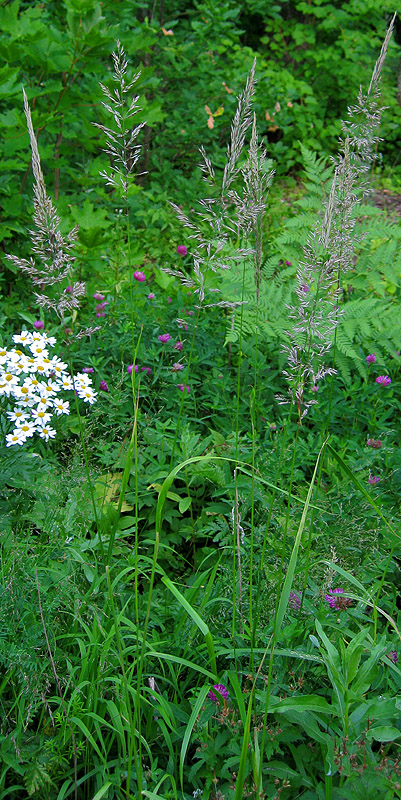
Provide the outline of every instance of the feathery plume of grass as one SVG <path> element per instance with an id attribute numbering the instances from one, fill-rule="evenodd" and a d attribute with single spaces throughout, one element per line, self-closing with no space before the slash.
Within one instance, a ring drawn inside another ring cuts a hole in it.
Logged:
<path id="1" fill-rule="evenodd" d="M 111 171 L 101 170 L 100 174 L 105 180 L 107 186 L 121 190 L 123 199 L 127 200 L 130 181 L 134 176 L 133 170 L 139 159 L 141 152 L 141 146 L 135 142 L 145 123 L 140 123 L 133 129 L 130 119 L 141 110 L 138 105 L 139 95 L 133 97 L 129 100 L 128 96 L 141 74 L 140 70 L 130 81 L 126 82 L 128 62 L 125 55 L 124 49 L 119 40 L 116 41 L 116 52 L 111 53 L 114 65 L 113 80 L 118 84 L 113 92 L 101 83 L 101 88 L 108 102 L 102 102 L 103 106 L 113 117 L 117 130 L 113 130 L 100 123 L 92 123 L 103 132 L 106 137 L 106 147 L 103 151 L 111 156 Z"/>
<path id="2" fill-rule="evenodd" d="M 251 105 L 255 84 L 256 58 L 247 79 L 245 88 L 239 97 L 237 107 L 231 128 L 231 138 L 227 150 L 227 157 L 220 189 L 215 192 L 215 196 L 204 198 L 199 201 L 201 208 L 196 214 L 197 219 L 190 219 L 176 204 L 171 204 L 182 224 L 191 231 L 189 238 L 195 240 L 196 245 L 191 253 L 193 260 L 193 270 L 191 278 L 181 270 L 164 269 L 165 271 L 179 279 L 183 285 L 193 288 L 199 299 L 199 307 L 235 307 L 241 304 L 222 300 L 205 304 L 206 292 L 221 293 L 219 288 L 208 286 L 206 280 L 209 272 L 217 274 L 222 270 L 228 270 L 236 262 L 253 253 L 251 248 L 234 246 L 229 242 L 233 233 L 236 239 L 247 234 L 248 218 L 243 212 L 243 204 L 232 187 L 241 172 L 239 163 L 248 130 L 252 122 Z M 215 174 L 210 160 L 202 146 L 200 151 L 202 156 L 200 166 L 205 181 L 212 189 L 216 183 Z M 204 233 L 205 224 L 209 229 L 208 235 Z"/>
<path id="3" fill-rule="evenodd" d="M 319 380 L 326 376 L 335 374 L 336 370 L 325 365 L 324 360 L 333 343 L 333 335 L 342 315 L 338 309 L 341 275 L 351 268 L 355 246 L 359 239 L 355 236 L 356 207 L 369 190 L 365 179 L 374 158 L 375 146 L 380 140 L 377 134 L 383 108 L 379 107 L 380 85 L 380 76 L 394 24 L 394 16 L 387 33 L 366 94 L 360 89 L 356 105 L 348 107 L 348 119 L 342 122 L 342 134 L 339 154 L 334 163 L 334 174 L 329 195 L 324 205 L 324 214 L 309 236 L 304 251 L 304 261 L 299 264 L 296 293 L 299 303 L 289 307 L 289 316 L 293 321 L 292 329 L 286 332 L 290 343 L 283 348 L 288 357 L 288 367 L 283 373 L 289 384 L 288 395 L 277 398 L 280 403 L 292 403 L 297 405 L 300 420 L 316 400 L 307 396 L 307 392 L 316 389 Z"/>
<path id="4" fill-rule="evenodd" d="M 35 226 L 35 230 L 30 231 L 33 253 L 42 263 L 38 267 L 32 255 L 29 260 L 13 255 L 7 254 L 6 258 L 24 272 L 29 275 L 34 285 L 39 285 L 41 289 L 62 283 L 65 279 L 71 275 L 75 258 L 70 254 L 77 240 L 78 226 L 74 227 L 65 238 L 60 231 L 61 221 L 51 199 L 47 194 L 40 159 L 37 142 L 32 123 L 31 114 L 26 94 L 23 89 L 24 106 L 32 154 L 32 166 L 34 178 L 34 210 L 33 219 Z M 63 320 L 65 313 L 79 307 L 80 299 L 85 293 L 85 284 L 81 282 L 74 282 L 66 289 L 62 290 L 58 297 L 51 297 L 46 294 L 35 293 L 37 305 L 53 311 Z"/>

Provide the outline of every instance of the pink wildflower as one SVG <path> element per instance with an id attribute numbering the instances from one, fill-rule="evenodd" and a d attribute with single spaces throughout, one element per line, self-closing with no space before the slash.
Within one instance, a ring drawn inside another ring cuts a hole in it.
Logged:
<path id="1" fill-rule="evenodd" d="M 147 299 L 153 300 L 154 298 L 155 300 L 155 294 L 153 293 L 149 293 L 147 297 Z"/>
<path id="2" fill-rule="evenodd" d="M 298 593 L 291 591 L 289 597 L 289 603 L 288 601 L 289 606 L 293 608 L 295 610 L 299 610 L 301 606 L 301 597 Z"/>
<path id="3" fill-rule="evenodd" d="M 380 449 L 382 446 L 382 441 L 380 440 L 374 440 L 373 438 L 369 438 L 366 443 L 366 446 L 371 447 L 374 449 Z"/>
<path id="4" fill-rule="evenodd" d="M 146 372 L 147 375 L 150 375 L 152 370 L 150 369 L 152 368 L 146 367 L 142 367 L 141 370 L 142 372 Z"/>
<path id="5" fill-rule="evenodd" d="M 387 658 L 389 658 L 395 665 L 398 661 L 398 656 L 397 651 L 393 650 L 395 651 L 391 651 L 387 654 Z"/>
<path id="6" fill-rule="evenodd" d="M 288 267 L 292 265 L 292 262 L 287 260 L 284 261 L 285 266 L 289 266 Z"/>
<path id="7" fill-rule="evenodd" d="M 131 375 L 133 370 L 133 365 L 131 364 L 127 366 L 127 371 L 129 375 Z M 139 369 L 138 365 L 136 363 L 135 366 L 134 372 L 137 373 Z"/>
<path id="8" fill-rule="evenodd" d="M 99 302 L 103 302 L 105 300 L 105 296 L 97 292 L 93 294 L 93 298 Z"/>
<path id="9" fill-rule="evenodd" d="M 183 370 L 184 368 L 183 364 L 179 363 L 180 362 L 175 362 L 172 367 L 172 372 L 177 372 Z"/>
<path id="10" fill-rule="evenodd" d="M 140 271 L 135 271 L 134 274 L 134 278 L 139 282 L 144 282 L 146 279 L 146 277 L 144 273 Z"/>
<path id="11" fill-rule="evenodd" d="M 183 245 L 178 245 L 177 248 L 177 253 L 182 256 L 186 256 L 187 254 L 187 247 Z"/>
<path id="12" fill-rule="evenodd" d="M 386 375 L 381 375 L 376 378 L 376 383 L 386 387 L 387 386 L 391 384 L 391 382 L 392 382 L 390 377 Z"/>
<path id="13" fill-rule="evenodd" d="M 34 328 L 37 330 L 42 330 L 44 326 L 44 325 L 43 321 L 39 320 L 35 321 L 34 322 Z"/>
<path id="14" fill-rule="evenodd" d="M 380 480 L 380 478 L 381 477 L 370 474 L 368 480 L 369 485 L 373 486 L 376 485 Z"/>
<path id="15" fill-rule="evenodd" d="M 89 374 L 94 373 L 94 368 L 92 367 L 84 367 L 82 371 L 83 373 L 87 373 Z"/>
<path id="16" fill-rule="evenodd" d="M 190 389 L 189 385 L 182 384 L 178 384 L 178 387 L 181 392 L 183 392 L 186 388 L 187 393 L 190 393 Z"/>
<path id="17" fill-rule="evenodd" d="M 166 333 L 158 336 L 158 340 L 163 343 L 167 343 L 171 338 L 170 334 Z"/>
<path id="18" fill-rule="evenodd" d="M 218 704 L 222 696 L 224 703 L 229 699 L 229 695 L 227 687 L 222 684 L 217 684 L 212 687 L 218 692 L 217 696 L 211 689 L 208 694 L 208 698 L 212 700 L 214 703 Z"/>
<path id="19" fill-rule="evenodd" d="M 99 389 L 102 391 L 108 392 L 108 386 L 106 381 L 105 380 L 101 380 Z"/>
<path id="20" fill-rule="evenodd" d="M 183 343 L 182 341 L 178 341 L 174 344 L 173 349 L 180 351 L 183 349 Z"/>
<path id="21" fill-rule="evenodd" d="M 167 301 L 168 303 L 172 303 L 172 298 L 169 296 L 168 295 Z"/>
<path id="22" fill-rule="evenodd" d="M 366 356 L 366 360 L 367 364 L 375 363 L 376 361 L 376 357 L 375 353 L 371 353 L 373 354 L 369 354 Z"/>
<path id="23" fill-rule="evenodd" d="M 340 587 L 335 589 L 329 589 L 328 593 L 325 597 L 326 602 L 329 604 L 330 608 L 337 610 L 343 610 L 352 604 L 352 600 L 343 596 L 344 592 L 343 588 Z"/>

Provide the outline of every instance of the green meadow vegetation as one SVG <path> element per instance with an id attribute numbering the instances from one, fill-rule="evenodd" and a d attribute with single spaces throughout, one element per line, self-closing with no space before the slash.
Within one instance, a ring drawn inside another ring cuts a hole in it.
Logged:
<path id="1" fill-rule="evenodd" d="M 400 523 L 401 247 L 400 203 L 401 22 L 389 0 L 280 0 L 272 5 L 256 0 L 157 0 L 147 8 L 137 0 L 1 0 L 0 5 L 0 194 L 1 198 L 0 357 L 0 800 L 243 800 L 390 800 L 401 797 L 401 527 Z"/>

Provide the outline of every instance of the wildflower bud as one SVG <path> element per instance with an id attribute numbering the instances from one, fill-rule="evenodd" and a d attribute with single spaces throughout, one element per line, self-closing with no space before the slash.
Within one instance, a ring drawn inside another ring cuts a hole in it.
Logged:
<path id="1" fill-rule="evenodd" d="M 368 479 L 368 483 L 372 486 L 377 484 L 380 480 L 380 478 L 381 477 L 370 474 Z"/>
<path id="2" fill-rule="evenodd" d="M 108 392 L 108 386 L 106 381 L 105 380 L 101 380 L 99 389 L 106 392 Z"/>
<path id="3" fill-rule="evenodd" d="M 139 282 L 144 282 L 146 279 L 146 277 L 144 273 L 140 271 L 135 271 L 134 274 L 134 278 Z"/>
<path id="4" fill-rule="evenodd" d="M 177 253 L 182 256 L 186 256 L 187 254 L 187 247 L 183 245 L 178 245 L 177 248 Z"/>
<path id="5" fill-rule="evenodd" d="M 373 354 L 369 354 L 366 356 L 366 360 L 367 364 L 375 363 L 376 361 L 376 357 L 375 353 L 371 353 Z"/>
<path id="6" fill-rule="evenodd" d="M 39 320 L 35 321 L 34 322 L 34 328 L 37 330 L 41 330 L 44 328 L 44 324 L 43 321 Z"/>

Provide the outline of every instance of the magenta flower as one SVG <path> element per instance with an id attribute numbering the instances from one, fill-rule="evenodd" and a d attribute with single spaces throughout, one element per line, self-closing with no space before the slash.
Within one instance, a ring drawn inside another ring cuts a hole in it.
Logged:
<path id="1" fill-rule="evenodd" d="M 101 380 L 99 389 L 102 391 L 108 392 L 108 386 L 106 381 L 105 380 Z"/>
<path id="2" fill-rule="evenodd" d="M 386 387 L 387 386 L 391 384 L 391 382 L 392 382 L 390 377 L 386 375 L 381 375 L 376 378 L 376 383 Z"/>
<path id="3" fill-rule="evenodd" d="M 172 298 L 169 296 L 168 295 L 167 301 L 168 303 L 172 303 Z"/>
<path id="4" fill-rule="evenodd" d="M 380 480 L 380 478 L 381 477 L 370 474 L 368 479 L 368 483 L 372 486 L 376 485 Z"/>
<path id="5" fill-rule="evenodd" d="M 68 328 L 65 328 L 65 333 L 67 336 L 72 334 L 73 333 L 72 329 Z"/>
<path id="6" fill-rule="evenodd" d="M 184 369 L 184 365 L 178 362 L 175 362 L 172 367 L 172 372 L 176 372 L 180 371 Z"/>
<path id="7" fill-rule="evenodd" d="M 102 302 L 105 300 L 105 296 L 97 292 L 96 293 L 92 295 L 94 299 L 100 302 Z"/>
<path id="8" fill-rule="evenodd" d="M 182 351 L 183 347 L 183 343 L 182 341 L 178 341 L 174 344 L 173 349 L 174 349 L 178 351 Z"/>
<path id="9" fill-rule="evenodd" d="M 224 702 L 228 701 L 229 697 L 228 689 L 225 685 L 221 684 L 217 684 L 213 686 L 213 689 L 217 691 L 219 695 L 216 695 L 211 689 L 207 695 L 209 699 L 211 699 L 214 703 L 219 704 L 221 697 L 222 697 Z"/>
<path id="10" fill-rule="evenodd" d="M 307 284 L 306 283 L 302 283 L 301 285 L 300 283 L 300 288 L 304 293 L 308 293 L 310 290 L 310 286 Z"/>
<path id="11" fill-rule="evenodd" d="M 371 447 L 374 449 L 380 449 L 382 446 L 382 441 L 380 440 L 374 440 L 373 438 L 369 438 L 366 443 L 366 446 Z"/>
<path id="12" fill-rule="evenodd" d="M 144 273 L 140 271 L 135 271 L 134 274 L 134 278 L 139 282 L 144 282 L 146 279 L 146 277 Z"/>
<path id="13" fill-rule="evenodd" d="M 163 343 L 167 343 L 171 338 L 170 334 L 166 333 L 158 336 L 158 340 Z"/>
<path id="14" fill-rule="evenodd" d="M 177 253 L 181 256 L 186 256 L 187 254 L 187 247 L 183 245 L 178 245 L 177 248 Z"/>
<path id="15" fill-rule="evenodd" d="M 389 658 L 395 665 L 398 661 L 398 656 L 397 651 L 393 650 L 395 651 L 391 651 L 387 654 L 387 658 Z"/>
<path id="16" fill-rule="evenodd" d="M 182 384 L 178 384 L 178 387 L 181 392 L 183 392 L 186 388 L 187 393 L 190 393 L 190 386 L 188 385 Z"/>
<path id="17" fill-rule="evenodd" d="M 289 606 L 293 608 L 295 610 L 299 610 L 301 606 L 301 597 L 298 593 L 291 591 L 289 597 L 289 603 L 288 601 Z"/>
<path id="18" fill-rule="evenodd" d="M 94 368 L 92 367 L 84 367 L 82 371 L 83 373 L 87 373 L 89 374 L 94 373 Z"/>
<path id="19" fill-rule="evenodd" d="M 35 321 L 34 322 L 34 328 L 37 330 L 42 330 L 44 326 L 44 325 L 43 321 L 39 320 Z"/>
<path id="20" fill-rule="evenodd" d="M 375 353 L 371 353 L 373 354 L 369 354 L 366 356 L 366 360 L 367 364 L 375 363 L 376 361 L 376 357 Z"/>
<path id="21" fill-rule="evenodd" d="M 344 592 L 343 588 L 340 587 L 335 589 L 329 589 L 328 593 L 325 597 L 325 601 L 329 604 L 330 608 L 337 610 L 343 610 L 352 604 L 352 600 L 343 596 Z"/>
<path id="22" fill-rule="evenodd" d="M 152 368 L 146 367 L 142 367 L 141 370 L 142 372 L 146 372 L 147 375 L 150 375 L 152 370 L 150 369 Z"/>
<path id="23" fill-rule="evenodd" d="M 289 267 L 290 266 L 292 265 L 292 262 L 287 260 L 286 261 L 285 259 L 284 264 Z"/>
<path id="24" fill-rule="evenodd" d="M 320 387 L 316 384 L 315 384 L 311 387 L 311 391 L 316 392 L 314 393 L 318 392 L 319 388 Z"/>
<path id="25" fill-rule="evenodd" d="M 131 375 L 133 370 L 133 366 L 132 364 L 127 366 L 127 371 L 129 375 Z M 137 364 L 135 364 L 135 367 L 134 372 L 137 373 L 139 369 L 139 368 Z"/>
<path id="26" fill-rule="evenodd" d="M 68 285 L 65 290 L 66 292 L 71 293 L 72 289 L 71 285 Z"/>
<path id="27" fill-rule="evenodd" d="M 147 299 L 153 300 L 154 298 L 155 300 L 155 294 L 153 293 L 149 293 L 147 297 Z"/>

